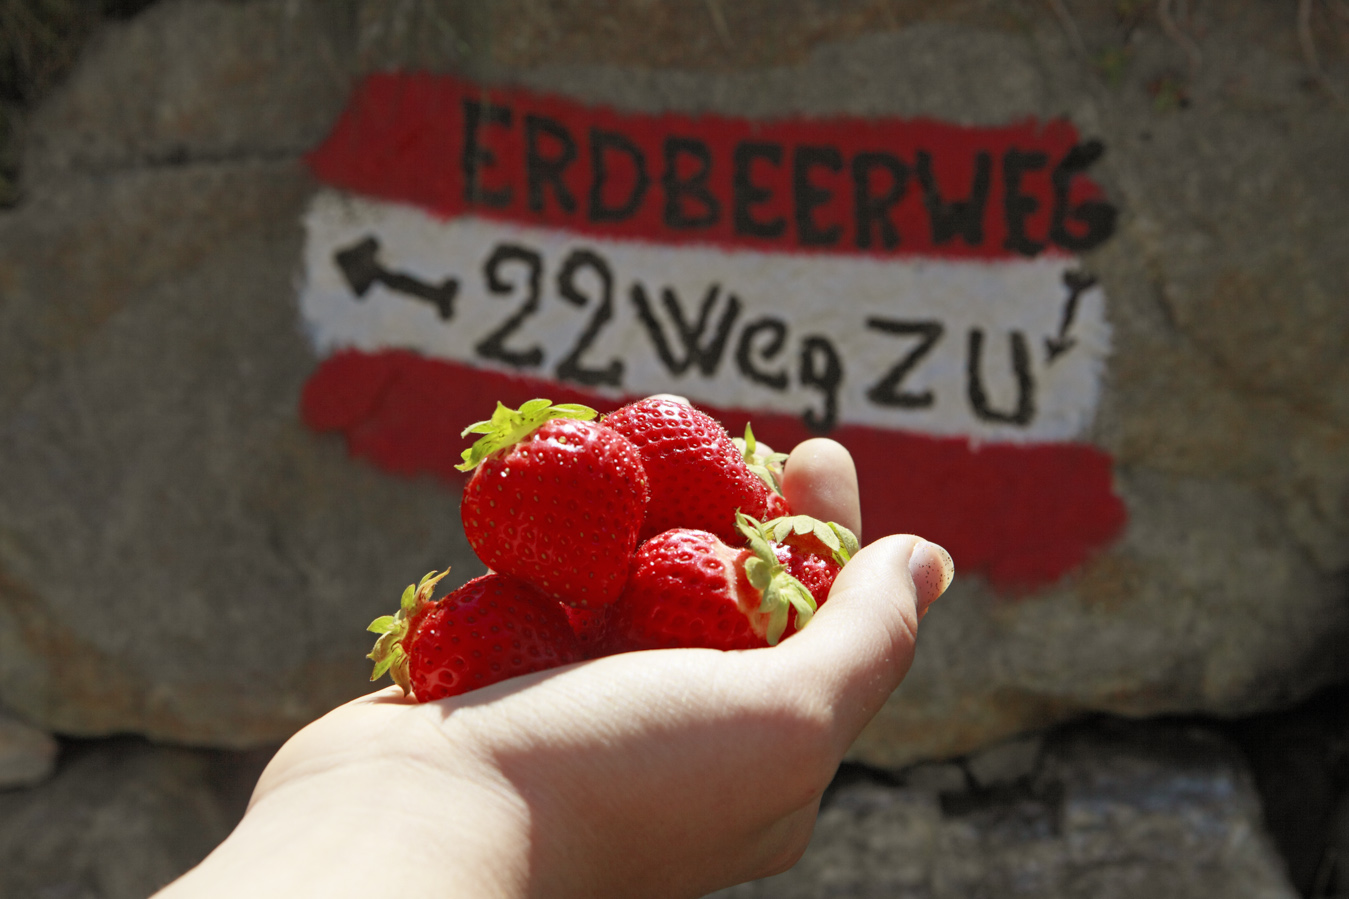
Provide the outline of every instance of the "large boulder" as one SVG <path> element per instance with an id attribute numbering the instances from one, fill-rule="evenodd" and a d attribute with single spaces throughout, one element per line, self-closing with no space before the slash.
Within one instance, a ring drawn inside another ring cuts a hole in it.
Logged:
<path id="1" fill-rule="evenodd" d="M 321 353 L 299 308 L 306 234 L 302 224 L 321 188 L 301 157 L 321 142 L 371 67 L 425 66 L 643 115 L 671 111 L 764 119 L 839 115 L 934 120 L 985 127 L 1065 116 L 1106 149 L 1090 174 L 1119 213 L 1114 236 L 1080 256 L 1102 288 L 1100 397 L 1075 441 L 1108 460 L 1123 527 L 1078 565 L 1015 590 L 956 551 L 957 583 L 926 618 L 912 675 L 853 750 L 857 760 L 889 766 L 954 754 L 1095 709 L 1135 716 L 1182 712 L 1231 715 L 1288 703 L 1338 675 L 1336 649 L 1349 635 L 1349 468 L 1343 464 L 1349 432 L 1349 276 L 1341 250 L 1349 233 L 1349 119 L 1310 81 L 1291 15 L 1224 7 L 1202 10 L 1199 68 L 1188 78 L 1186 48 L 1150 17 L 1122 25 L 1103 9 L 1067 24 L 1050 13 L 900 13 L 708 3 L 693 17 L 658 3 L 641 19 L 618 4 L 602 17 L 585 4 L 458 6 L 168 0 L 97 35 L 68 81 L 33 112 L 24 131 L 23 203 L 0 214 L 0 700 L 39 726 L 69 734 L 136 732 L 186 744 L 267 745 L 364 687 L 367 620 L 390 610 L 403 584 L 449 563 L 463 577 L 480 571 L 457 525 L 455 486 L 427 473 L 390 472 L 300 422 L 300 397 Z M 958 517 L 1016 522 L 1015 545 L 1034 547 L 1041 511 L 1034 489 L 1016 509 L 966 507 Z M 461 446 L 441 439 L 467 422 L 408 422 L 404 433 L 432 435 L 434 451 L 453 459 Z M 1089 58 L 1107 50 L 1126 63 L 1103 73 Z M 1329 56 L 1323 76 L 1343 86 L 1343 62 Z M 905 504 L 871 490 L 868 503 Z"/>
<path id="2" fill-rule="evenodd" d="M 72 735 L 139 731 L 165 740 L 237 746 L 271 744 L 364 687 L 365 623 L 395 605 L 405 580 L 453 561 L 460 570 L 472 564 L 457 525 L 456 499 L 431 482 L 392 478 L 349 461 L 338 442 L 308 434 L 296 416 L 300 386 L 313 363 L 296 319 L 294 284 L 301 244 L 300 217 L 312 185 L 298 156 L 321 137 L 345 95 L 341 39 L 328 36 L 318 5 L 169 3 L 97 37 L 67 87 L 35 114 L 26 140 L 24 204 L 0 217 L 0 451 L 6 476 L 0 489 L 0 693 L 31 721 Z"/>
<path id="3" fill-rule="evenodd" d="M 83 899 L 144 899 L 199 862 L 226 837 L 242 813 L 261 767 L 255 755 L 152 746 L 140 740 L 121 738 L 68 746 L 56 777 L 36 788 L 0 791 L 0 894 L 11 896 L 59 896 Z"/>
<path id="4" fill-rule="evenodd" d="M 57 742 L 51 735 L 36 729 L 19 720 L 0 708 L 0 790 L 33 786 L 46 780 L 54 772 L 58 748 Z"/>
<path id="5" fill-rule="evenodd" d="M 927 763 L 889 774 L 848 766 L 826 795 L 809 849 L 792 871 L 713 894 L 720 899 L 771 897 L 966 897 L 1182 897 L 1220 895 L 1240 899 L 1292 899 L 1296 896 L 1265 827 L 1251 774 L 1238 750 L 1210 729 L 1105 721 L 1061 730 L 1043 738 L 1013 740 L 953 762 Z M 96 897 L 145 897 L 195 864 L 227 834 L 242 813 L 268 753 L 156 747 L 135 739 L 117 738 L 67 744 L 57 776 L 40 786 L 0 792 L 0 895 Z"/>
<path id="6" fill-rule="evenodd" d="M 980 783 L 957 768 L 945 782 L 921 765 L 898 785 L 863 777 L 841 782 L 825 801 L 810 845 L 801 861 L 789 872 L 715 893 L 716 899 L 752 899 L 756 897 L 963 897 L 973 895 L 1067 899 L 1078 897 L 1187 897 L 1204 895 L 1280 899 L 1298 896 L 1264 827 L 1259 799 L 1240 754 L 1211 732 L 1150 726 L 1109 726 L 1056 735 L 1033 765 L 1021 776 Z"/>

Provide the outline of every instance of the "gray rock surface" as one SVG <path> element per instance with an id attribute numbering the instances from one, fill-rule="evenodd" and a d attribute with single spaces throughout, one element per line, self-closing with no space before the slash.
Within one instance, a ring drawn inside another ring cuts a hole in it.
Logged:
<path id="1" fill-rule="evenodd" d="M 1093 174 L 1121 210 L 1120 232 L 1088 259 L 1107 289 L 1115 347 L 1092 440 L 1112 454 L 1131 520 L 1120 542 L 1050 589 L 1011 598 L 966 575 L 927 617 L 913 674 L 854 750 L 857 759 L 886 767 L 961 753 L 1094 709 L 1133 715 L 1197 711 L 1229 715 L 1289 703 L 1335 675 L 1349 631 L 1349 465 L 1349 273 L 1342 252 L 1349 235 L 1349 116 L 1307 82 L 1291 12 L 1206 5 L 1190 28 L 1204 51 L 1186 110 L 1165 109 L 1155 83 L 1186 61 L 1150 17 L 1124 36 L 1109 9 L 1074 11 L 1088 50 L 1128 50 L 1118 84 L 1095 70 L 1043 5 L 905 7 L 726 4 L 725 28 L 659 3 L 639 19 L 622 4 L 407 4 L 167 0 L 127 23 L 108 26 L 26 125 L 22 204 L 0 215 L 0 673 L 0 699 L 43 728 L 76 735 L 133 731 L 168 740 L 224 746 L 267 745 L 364 687 L 365 622 L 389 609 L 403 583 L 450 562 L 464 576 L 479 571 L 457 527 L 457 497 L 432 481 L 394 478 L 347 457 L 339 440 L 306 432 L 296 417 L 299 390 L 316 363 L 298 330 L 295 294 L 303 208 L 315 188 L 299 157 L 322 137 L 363 68 L 410 60 L 636 109 L 923 115 L 979 124 L 1066 114 L 1109 149 Z M 1332 84 L 1346 85 L 1345 61 L 1329 44 L 1322 63 Z"/>
<path id="2" fill-rule="evenodd" d="M 54 772 L 59 745 L 50 734 L 32 727 L 0 709 L 0 790 L 33 786 L 46 780 Z"/>
<path id="3" fill-rule="evenodd" d="M 339 443 L 307 434 L 296 417 L 299 389 L 314 362 L 298 330 L 293 283 L 301 241 L 299 217 L 311 184 L 296 156 L 319 137 L 343 95 L 335 90 L 325 111 L 313 112 L 318 41 L 299 19 L 276 31 L 279 5 L 169 3 L 103 35 L 64 92 L 36 114 L 26 189 L 35 199 L 0 218 L 0 451 L 6 475 L 0 487 L 0 693 L 28 718 L 68 735 L 136 731 L 175 741 L 232 746 L 269 744 L 366 687 L 364 623 L 395 605 L 404 581 L 454 560 L 461 571 L 472 564 L 458 529 L 457 500 L 432 483 L 395 479 L 350 463 Z M 94 107 L 109 121 L 143 117 L 135 137 L 82 142 Z M 178 38 L 218 26 L 248 34 L 204 48 Z M 152 111 L 181 106 L 182 113 L 157 119 Z"/>
<path id="4" fill-rule="evenodd" d="M 1349 893 L 1349 793 L 1345 793 L 1337 804 L 1332 820 L 1329 847 L 1313 887 L 1325 888 L 1334 883 L 1340 896 Z"/>
<path id="5" fill-rule="evenodd" d="M 1213 896 L 1291 899 L 1297 896 L 1264 829 L 1258 797 L 1240 755 L 1210 732 L 1132 725 L 1077 731 L 1052 741 L 1035 772 L 995 789 L 936 791 L 921 782 L 890 785 L 863 777 L 843 785 L 825 801 L 811 844 L 801 861 L 789 872 L 713 894 L 719 899 L 865 897 L 952 899 L 1025 896 L 1040 899 L 1162 899 Z"/>
<path id="6" fill-rule="evenodd" d="M 260 766 L 260 758 L 208 751 L 153 747 L 137 740 L 119 739 L 69 746 L 55 779 L 36 788 L 0 792 L 0 895 L 8 897 L 60 897 L 64 899 L 143 899 L 200 861 L 226 836 L 243 811 Z"/>
<path id="7" fill-rule="evenodd" d="M 778 899 L 995 897 L 1161 899 L 1216 895 L 1242 899 L 1295 899 L 1263 826 L 1260 805 L 1242 756 L 1211 730 L 1106 721 L 1031 740 L 1042 748 L 1033 767 L 991 787 L 974 784 L 961 771 L 978 766 L 977 756 L 943 764 L 923 763 L 886 778 L 856 767 L 844 769 L 826 797 L 811 846 L 791 872 L 717 893 L 719 899 L 771 896 Z M 103 898 L 145 897 L 192 866 L 219 843 L 239 818 L 271 751 L 242 753 L 157 747 L 129 738 L 69 743 L 55 778 L 35 788 L 0 792 L 0 896 Z"/>
<path id="8" fill-rule="evenodd" d="M 1044 734 L 1034 733 L 1016 737 L 983 749 L 966 758 L 964 767 L 979 789 L 991 790 L 1029 778 L 1034 774 L 1040 764 L 1044 749 Z"/>

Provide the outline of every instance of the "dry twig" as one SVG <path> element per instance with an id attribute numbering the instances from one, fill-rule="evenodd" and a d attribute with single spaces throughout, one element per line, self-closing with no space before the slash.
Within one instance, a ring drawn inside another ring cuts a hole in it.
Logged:
<path id="1" fill-rule="evenodd" d="M 724 47 L 729 51 L 734 50 L 734 45 L 728 27 L 718 0 L 704 0 L 715 30 Z"/>
<path id="2" fill-rule="evenodd" d="M 1183 50 L 1187 58 L 1189 83 L 1193 85 L 1197 76 L 1202 60 L 1202 53 L 1196 42 L 1184 31 L 1180 27 L 1173 16 L 1171 6 L 1172 0 L 1158 0 L 1157 9 L 1157 15 L 1163 31 L 1167 37 Z"/>
<path id="3" fill-rule="evenodd" d="M 1331 82 L 1321 66 L 1315 44 L 1311 24 L 1313 5 L 1312 0 L 1299 0 L 1297 19 L 1298 34 L 1304 59 L 1313 79 L 1338 105 L 1345 106 L 1347 102 Z"/>
<path id="4" fill-rule="evenodd" d="M 1085 59 L 1090 57 L 1089 52 L 1074 19 L 1062 0 L 1048 0 L 1049 4 L 1067 35 L 1070 44 L 1077 53 Z"/>

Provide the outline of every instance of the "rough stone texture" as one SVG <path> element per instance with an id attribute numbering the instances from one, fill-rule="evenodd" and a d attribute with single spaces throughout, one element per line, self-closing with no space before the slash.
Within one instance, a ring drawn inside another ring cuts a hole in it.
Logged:
<path id="1" fill-rule="evenodd" d="M 33 786 L 46 780 L 54 772 L 58 750 L 57 742 L 51 735 L 32 727 L 17 719 L 0 708 L 0 790 Z"/>
<path id="2" fill-rule="evenodd" d="M 143 899 L 200 861 L 225 837 L 241 815 L 260 767 L 260 758 L 217 752 L 153 747 L 136 740 L 120 739 L 67 747 L 57 777 L 38 788 L 0 792 L 0 895 L 70 899 Z"/>
<path id="3" fill-rule="evenodd" d="M 1346 793 L 1339 801 L 1335 810 L 1330 835 L 1330 843 L 1323 867 L 1317 873 L 1318 877 L 1314 886 L 1325 890 L 1324 895 L 1349 895 L 1349 793 Z"/>
<path id="4" fill-rule="evenodd" d="M 1035 772 L 1040 762 L 1044 747 L 1044 736 L 1038 733 L 1025 735 L 1004 741 L 965 758 L 965 767 L 974 783 L 981 789 L 990 790 L 1028 778 Z"/>
<path id="5" fill-rule="evenodd" d="M 1035 772 L 994 789 L 940 791 L 908 780 L 897 787 L 863 777 L 843 784 L 826 801 L 805 857 L 788 873 L 714 893 L 720 899 L 824 897 L 923 897 L 927 899 L 1022 896 L 1049 899 L 1124 897 L 1160 899 L 1212 896 L 1293 899 L 1296 895 L 1262 825 L 1259 801 L 1240 755 L 1211 733 L 1146 726 L 1082 730 L 1055 739 Z"/>
<path id="6" fill-rule="evenodd" d="M 887 777 L 856 767 L 845 768 L 827 794 L 811 846 L 797 866 L 784 875 L 722 891 L 724 899 L 762 896 L 865 899 L 998 897 L 1162 899 L 1213 895 L 1244 899 L 1292 899 L 1296 896 L 1268 839 L 1249 773 L 1240 755 L 1212 730 L 1107 721 L 1071 727 L 1046 739 L 1017 740 L 992 752 L 1011 755 L 1009 747 L 1041 746 L 1033 767 L 1005 766 L 995 786 L 975 785 L 961 770 L 979 766 L 978 756 L 943 764 L 924 763 Z M 195 864 L 221 840 L 239 818 L 271 750 L 242 753 L 157 747 L 131 738 L 68 743 L 56 777 L 38 787 L 0 792 L 0 896 L 101 898 L 145 897 Z"/>
<path id="7" fill-rule="evenodd" d="M 1291 709 L 1259 714 L 1230 723 L 1225 730 L 1248 758 L 1264 803 L 1264 816 L 1278 848 L 1287 863 L 1290 880 L 1302 895 L 1316 899 L 1349 895 L 1349 683 L 1322 691 L 1307 703 Z"/>
<path id="8" fill-rule="evenodd" d="M 315 362 L 297 326 L 294 280 L 301 253 L 300 215 L 314 187 L 298 157 L 322 137 L 361 70 L 399 62 L 440 66 L 633 109 L 922 116 L 979 124 L 1065 114 L 1109 149 L 1093 174 L 1121 210 L 1120 232 L 1087 260 L 1109 295 L 1115 347 L 1093 440 L 1114 455 L 1131 522 L 1119 543 L 1055 587 L 1022 597 L 999 596 L 968 575 L 925 618 L 918 660 L 907 682 L 855 748 L 856 759 L 887 766 L 960 753 L 1094 709 L 1132 715 L 1198 711 L 1230 715 L 1289 703 L 1335 675 L 1349 631 L 1349 305 L 1343 249 L 1349 236 L 1349 117 L 1308 80 L 1287 4 L 1204 5 L 1187 27 L 1203 50 L 1187 110 L 1162 108 L 1187 59 L 1147 12 L 1130 32 L 1106 5 L 1068 4 L 1087 53 L 1123 53 L 1118 84 L 1083 57 L 1047 5 L 1032 3 L 656 3 L 546 3 L 367 2 L 166 0 L 130 22 L 107 27 L 25 128 L 24 203 L 0 215 L 0 684 L 0 699 L 40 726 L 73 735 L 132 731 L 191 744 L 266 745 L 363 687 L 364 622 L 389 609 L 401 586 L 432 567 L 478 572 L 457 527 L 456 498 L 433 482 L 400 480 L 347 458 L 339 442 L 307 433 L 296 420 L 297 395 Z M 1347 94 L 1344 41 L 1334 29 L 1320 33 L 1325 76 Z"/>
<path id="9" fill-rule="evenodd" d="M 340 444 L 304 432 L 294 410 L 313 359 L 298 329 L 293 284 L 301 243 L 299 217 L 311 184 L 295 155 L 318 139 L 344 95 L 334 90 L 324 110 L 314 111 L 320 39 L 271 27 L 283 8 L 267 4 L 170 3 L 103 35 L 68 88 L 35 116 L 26 189 L 34 199 L 0 218 L 0 454 L 7 475 L 0 484 L 0 694 L 29 719 L 70 735 L 136 731 L 176 741 L 236 746 L 270 744 L 366 686 L 368 639 L 361 625 L 395 605 L 404 581 L 451 561 L 478 574 L 458 529 L 457 500 L 432 483 L 396 479 L 349 463 Z M 83 123 L 100 107 L 107 122 L 140 116 L 146 127 L 131 138 L 81 142 Z M 217 25 L 238 37 L 203 48 L 179 36 L 213 34 Z M 188 147 L 187 156 L 164 160 L 174 147 Z M 170 106 L 183 114 L 151 115 Z"/>
<path id="10" fill-rule="evenodd" d="M 111 178 L 76 178 L 50 189 L 47 203 L 0 221 L 4 386 L 0 443 L 8 476 L 0 486 L 0 675 L 6 700 L 26 716 L 60 732 L 84 734 L 132 730 L 170 739 L 229 745 L 269 743 L 363 688 L 366 637 L 359 626 L 396 602 L 405 575 L 465 559 L 453 498 L 430 484 L 394 479 L 349 465 L 340 446 L 305 434 L 296 417 L 298 390 L 311 359 L 295 324 L 291 277 L 299 250 L 298 217 L 307 182 L 295 162 L 244 162 L 132 170 Z"/>
<path id="11" fill-rule="evenodd" d="M 180 0 L 162 4 L 131 24 L 107 26 L 87 47 L 72 89 L 58 92 L 44 106 L 28 138 L 23 171 L 26 181 L 42 181 L 72 172 L 111 174 L 128 169 L 264 158 L 293 159 L 325 134 L 350 85 L 351 28 L 313 3 L 185 3 Z"/>

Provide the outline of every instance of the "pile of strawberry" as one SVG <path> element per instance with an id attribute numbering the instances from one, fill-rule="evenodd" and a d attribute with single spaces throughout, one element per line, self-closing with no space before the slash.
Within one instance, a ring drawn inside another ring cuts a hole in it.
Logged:
<path id="1" fill-rule="evenodd" d="M 420 702 L 466 692 L 512 677 L 598 656 L 643 649 L 697 647 L 731 650 L 773 645 L 806 625 L 858 544 L 853 534 L 839 525 L 792 514 L 778 488 L 783 456 L 760 453 L 748 428 L 745 440 L 732 440 L 718 421 L 688 405 L 667 398 L 649 398 L 600 418 L 590 407 L 534 400 L 514 411 L 499 404 L 490 420 L 476 423 L 463 433 L 480 435 L 458 468 L 474 472 L 464 491 L 460 512 L 469 543 L 492 573 L 474 579 L 437 601 L 430 598 L 443 574 L 430 574 L 404 592 L 399 612 L 373 621 L 369 629 L 381 635 L 369 657 L 375 664 L 372 681 L 387 673 Z"/>

